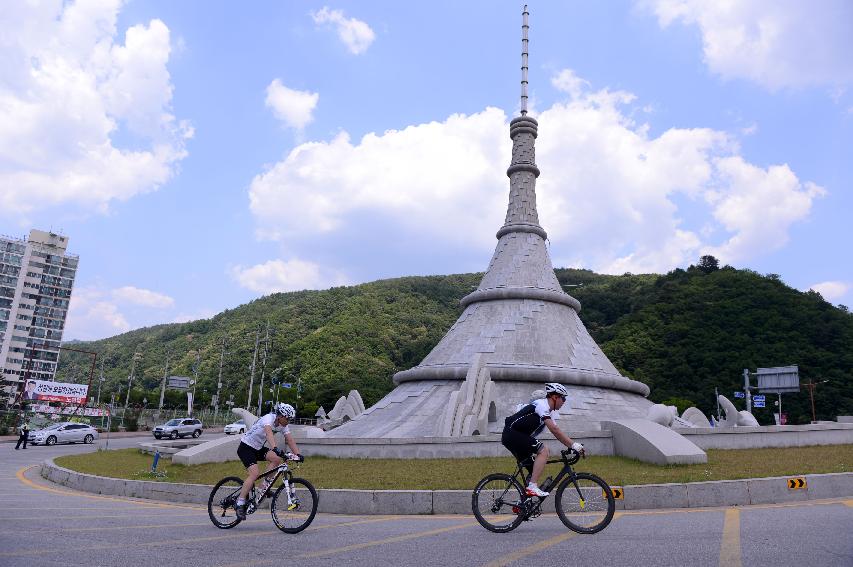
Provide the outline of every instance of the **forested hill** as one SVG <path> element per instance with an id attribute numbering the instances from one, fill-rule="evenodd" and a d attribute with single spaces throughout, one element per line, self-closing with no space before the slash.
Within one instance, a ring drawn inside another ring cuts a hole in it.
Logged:
<path id="1" fill-rule="evenodd" d="M 585 270 L 556 269 L 559 280 L 582 304 L 581 318 L 610 359 L 625 375 L 649 384 L 653 402 L 679 398 L 693 402 L 707 414 L 714 410 L 714 387 L 733 400 L 732 392 L 741 386 L 743 369 L 799 364 L 802 381 L 830 381 L 816 387 L 815 402 L 818 420 L 853 414 L 853 313 L 831 305 L 815 292 L 802 293 L 785 285 L 778 277 L 725 267 L 717 269 L 716 261 L 663 275 L 604 276 Z M 206 405 L 216 390 L 222 339 L 226 340 L 223 374 L 223 401 L 233 395 L 236 405 L 245 404 L 257 328 L 263 338 L 267 323 L 274 332 L 266 363 L 266 375 L 280 367 L 280 375 L 290 382 L 302 381 L 301 415 L 312 415 L 319 403 L 329 410 L 339 396 L 357 388 L 368 406 L 392 389 L 392 374 L 418 364 L 460 315 L 459 299 L 476 287 L 483 274 L 399 278 L 328 290 L 273 294 L 205 320 L 145 328 L 100 341 L 75 344 L 75 348 L 95 351 L 104 356 L 105 381 L 101 400 L 126 384 L 134 351 L 140 353 L 131 401 L 156 400 L 168 357 L 170 374 L 191 375 L 196 350 L 200 353 L 198 402 Z M 784 396 L 783 405 L 791 423 L 809 422 L 811 411 L 807 389 Z M 84 355 L 62 356 L 59 380 L 84 381 L 89 369 Z M 754 411 L 762 423 L 771 423 L 774 397 L 768 396 L 768 409 Z M 169 392 L 167 404 L 186 405 L 181 393 Z M 283 399 L 295 401 L 296 390 L 280 390 Z M 262 362 L 259 354 L 255 392 Z"/>

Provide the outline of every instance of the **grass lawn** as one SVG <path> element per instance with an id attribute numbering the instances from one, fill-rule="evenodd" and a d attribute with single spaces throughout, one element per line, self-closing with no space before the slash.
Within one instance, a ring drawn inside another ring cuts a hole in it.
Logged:
<path id="1" fill-rule="evenodd" d="M 658 466 L 620 457 L 593 456 L 578 463 L 576 470 L 594 472 L 614 486 L 659 483 L 676 483 L 853 471 L 853 445 L 835 445 L 792 448 L 777 448 L 738 450 L 708 450 L 708 464 L 694 465 Z M 318 488 L 383 489 L 472 489 L 481 478 L 492 472 L 514 472 L 515 461 L 508 457 L 457 459 L 345 459 L 310 457 L 296 471 L 296 476 L 307 478 Z M 160 459 L 158 470 L 167 474 L 162 478 L 148 478 L 153 458 L 137 449 L 123 449 L 60 457 L 56 459 L 58 465 L 80 472 L 117 478 L 185 483 L 213 484 L 225 476 L 244 477 L 244 469 L 239 461 L 191 466 L 173 465 L 169 459 Z M 557 474 L 559 465 L 549 465 L 545 474 Z"/>

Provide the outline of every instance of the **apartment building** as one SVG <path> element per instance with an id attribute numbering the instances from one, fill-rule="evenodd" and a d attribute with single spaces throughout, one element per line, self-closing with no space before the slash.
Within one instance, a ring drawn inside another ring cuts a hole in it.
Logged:
<path id="1" fill-rule="evenodd" d="M 32 229 L 28 238 L 19 239 L 0 236 L 0 377 L 0 403 L 12 404 L 23 385 L 23 379 L 53 380 L 57 367 L 60 345 L 79 259 L 78 256 L 66 254 L 68 236 Z"/>

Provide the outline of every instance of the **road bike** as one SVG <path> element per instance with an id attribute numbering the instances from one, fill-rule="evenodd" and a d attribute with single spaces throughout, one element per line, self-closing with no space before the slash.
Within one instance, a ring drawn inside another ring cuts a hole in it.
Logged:
<path id="1" fill-rule="evenodd" d="M 555 479 L 547 478 L 540 487 L 544 492 L 555 488 L 556 510 L 561 520 L 569 529 L 582 534 L 592 534 L 603 530 L 612 520 L 615 509 L 615 501 L 611 488 L 604 480 L 593 474 L 574 471 L 572 467 L 581 458 L 581 454 L 571 449 L 562 450 L 560 459 L 548 460 L 548 464 L 562 463 L 563 467 Z M 472 494 L 472 509 L 475 517 L 481 525 L 492 532 L 505 533 L 517 528 L 522 522 L 538 517 L 542 512 L 542 504 L 547 497 L 526 496 L 525 461 L 519 461 L 514 475 L 499 473 L 489 474 L 478 483 Z"/>
<path id="2" fill-rule="evenodd" d="M 298 533 L 310 525 L 316 514 L 318 503 L 318 495 L 313 485 L 305 479 L 293 477 L 293 473 L 286 460 L 278 466 L 260 475 L 257 480 L 263 480 L 260 487 L 252 486 L 246 502 L 246 514 L 250 515 L 259 509 L 261 502 L 274 490 L 273 486 L 282 477 L 284 482 L 274 491 L 271 497 L 270 509 L 273 521 L 280 530 L 286 533 Z M 208 502 L 208 510 L 209 516 L 214 525 L 222 529 L 230 529 L 242 522 L 236 515 L 237 500 L 244 481 L 238 477 L 226 477 L 218 482 L 211 491 Z"/>

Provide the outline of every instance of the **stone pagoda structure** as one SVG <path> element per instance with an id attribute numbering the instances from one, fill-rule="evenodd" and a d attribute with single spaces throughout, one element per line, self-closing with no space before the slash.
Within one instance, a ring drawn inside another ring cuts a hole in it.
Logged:
<path id="1" fill-rule="evenodd" d="M 645 384 L 623 377 L 592 339 L 578 315 L 581 303 L 563 290 L 553 270 L 546 243 L 547 234 L 539 223 L 535 187 L 540 173 L 535 160 L 535 144 L 539 123 L 527 113 L 528 12 L 525 6 L 523 18 L 521 115 L 511 121 L 512 158 L 507 174 L 510 180 L 509 202 L 505 222 L 496 235 L 498 242 L 490 263 L 477 289 L 460 301 L 464 311 L 447 333 L 418 366 L 394 375 L 395 389 L 381 400 L 344 425 L 328 432 L 331 437 L 374 438 L 451 437 L 500 433 L 505 417 L 513 413 L 518 403 L 527 403 L 546 381 L 563 383 L 571 394 L 561 413 L 560 426 L 569 431 L 600 429 L 599 421 L 643 417 L 652 403 L 645 398 L 650 390 Z"/>

